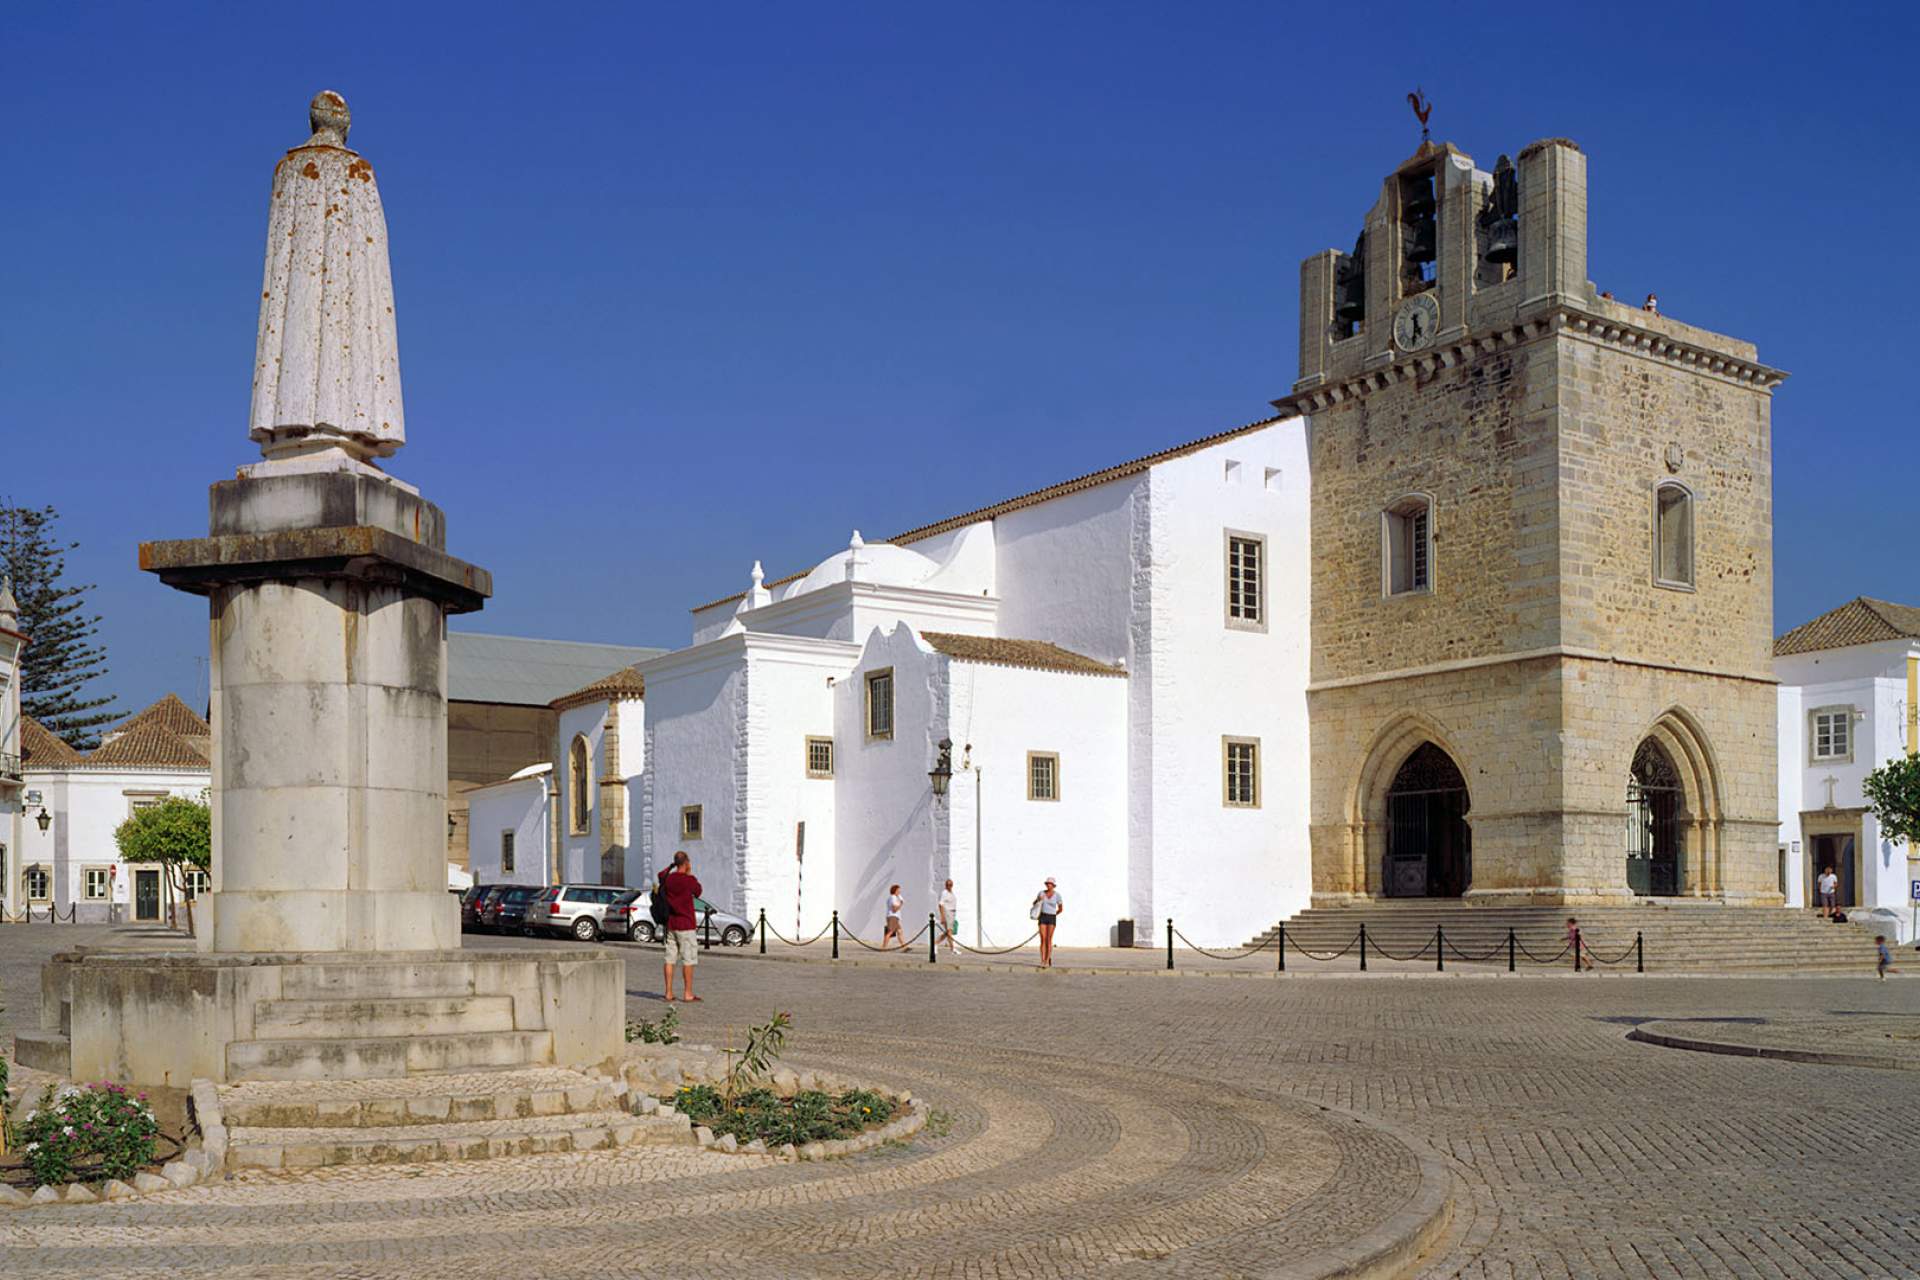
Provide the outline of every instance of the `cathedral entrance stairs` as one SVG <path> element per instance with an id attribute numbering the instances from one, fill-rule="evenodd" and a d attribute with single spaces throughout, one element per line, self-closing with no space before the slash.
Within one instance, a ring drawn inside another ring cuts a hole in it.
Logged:
<path id="1" fill-rule="evenodd" d="M 1614 907 L 1471 907 L 1455 901 L 1429 900 L 1387 901 L 1312 908 L 1285 921 L 1290 966 L 1299 948 L 1325 954 L 1351 945 L 1364 922 L 1371 953 L 1403 956 L 1418 952 L 1431 963 L 1436 930 L 1444 929 L 1448 966 L 1461 963 L 1460 953 L 1476 957 L 1494 953 L 1493 963 L 1505 964 L 1505 946 L 1511 929 L 1522 971 L 1542 967 L 1526 958 L 1559 956 L 1570 969 L 1572 960 L 1564 955 L 1566 917 L 1577 916 L 1587 947 L 1606 961 L 1625 954 L 1625 963 L 1612 967 L 1632 972 L 1634 940 L 1641 939 L 1646 972 L 1788 974 L 1860 974 L 1873 972 L 1873 931 L 1861 925 L 1828 923 L 1811 912 L 1785 908 L 1735 907 L 1706 903 L 1648 904 Z M 1273 945 L 1277 930 L 1269 929 L 1248 944 Z"/>

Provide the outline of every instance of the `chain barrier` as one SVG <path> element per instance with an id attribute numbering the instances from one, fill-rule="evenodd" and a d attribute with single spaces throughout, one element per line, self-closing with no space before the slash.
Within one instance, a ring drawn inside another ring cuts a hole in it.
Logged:
<path id="1" fill-rule="evenodd" d="M 1238 952 L 1220 953 L 1206 949 L 1195 944 L 1176 928 L 1174 932 L 1176 937 L 1190 949 L 1202 955 L 1219 960 L 1229 960 L 1240 959 L 1266 950 L 1267 943 L 1259 943 Z"/>
<path id="2" fill-rule="evenodd" d="M 831 922 L 823 928 L 811 939 L 796 941 L 785 937 L 770 923 L 766 924 L 766 930 L 773 938 L 786 945 L 796 947 L 802 947 L 809 946 L 819 941 L 829 933 L 833 927 Z"/>
<path id="3" fill-rule="evenodd" d="M 1571 942 L 1563 944 L 1560 950 L 1552 956 L 1544 959 L 1533 954 L 1524 943 L 1517 943 L 1520 954 L 1533 963 L 1542 964 L 1555 964 L 1569 955 L 1571 948 Z"/>
<path id="4" fill-rule="evenodd" d="M 1590 944 L 1586 944 L 1583 938 L 1583 952 L 1589 959 L 1608 966 L 1624 964 L 1635 956 L 1638 946 L 1638 941 L 1625 947 L 1618 956 L 1610 959 L 1594 950 Z"/>
<path id="5" fill-rule="evenodd" d="M 1006 954 L 1024 949 L 1037 941 L 1039 935 L 1037 930 L 1022 942 L 1009 947 L 1001 948 L 976 948 L 959 941 L 957 936 L 954 940 L 956 946 L 959 950 L 978 955 L 984 955 L 989 956 Z"/>
<path id="6" fill-rule="evenodd" d="M 929 931 L 925 925 L 920 930 L 906 940 L 902 946 L 896 947 L 886 944 L 883 939 L 882 944 L 877 946 L 866 942 L 851 931 L 843 931 L 843 935 L 867 950 L 872 952 L 905 951 L 910 949 Z"/>
<path id="7" fill-rule="evenodd" d="M 1507 943 L 1503 940 L 1497 943 L 1485 953 L 1478 955 L 1470 955 L 1460 950 L 1451 940 L 1445 942 L 1445 947 L 1457 959 L 1471 963 L 1480 963 L 1493 961 L 1505 952 Z"/>
<path id="8" fill-rule="evenodd" d="M 1430 940 L 1421 946 L 1419 950 L 1411 954 L 1401 955 L 1390 951 L 1378 942 L 1377 938 L 1369 937 L 1369 944 L 1372 951 L 1382 958 L 1402 962 L 1409 962 L 1426 957 L 1434 946 L 1434 941 Z"/>

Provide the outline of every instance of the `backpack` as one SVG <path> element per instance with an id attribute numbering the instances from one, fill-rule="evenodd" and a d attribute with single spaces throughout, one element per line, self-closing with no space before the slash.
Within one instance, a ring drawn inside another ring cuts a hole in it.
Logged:
<path id="1" fill-rule="evenodd" d="M 669 919 L 669 908 L 664 891 L 664 883 L 662 880 L 650 895 L 649 913 L 656 926 L 664 927 Z"/>
<path id="2" fill-rule="evenodd" d="M 1848 918 L 1843 910 L 1836 909 L 1831 918 L 1833 923 L 1846 923 Z"/>

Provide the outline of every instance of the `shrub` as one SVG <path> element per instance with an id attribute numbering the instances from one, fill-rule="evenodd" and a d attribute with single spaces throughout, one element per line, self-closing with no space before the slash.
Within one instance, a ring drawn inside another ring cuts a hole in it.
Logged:
<path id="1" fill-rule="evenodd" d="M 625 1027 L 625 1038 L 627 1042 L 639 1041 L 646 1043 L 671 1044 L 679 1042 L 678 1030 L 679 1010 L 670 1007 L 658 1021 L 628 1020 Z"/>
<path id="2" fill-rule="evenodd" d="M 850 1090 L 836 1096 L 820 1091 L 802 1091 L 787 1100 L 764 1088 L 744 1089 L 729 1102 L 721 1091 L 710 1085 L 691 1085 L 680 1088 L 670 1101 L 695 1124 L 708 1126 L 717 1136 L 732 1133 L 742 1144 L 758 1138 L 773 1146 L 791 1142 L 796 1145 L 851 1136 L 891 1120 L 899 1107 L 893 1098 L 868 1090 Z"/>
<path id="3" fill-rule="evenodd" d="M 78 1177 L 126 1179 L 154 1162 L 160 1127 L 143 1095 L 130 1095 L 124 1087 L 104 1082 L 90 1087 L 67 1086 L 56 1093 L 50 1086 L 36 1109 L 29 1112 L 17 1129 L 24 1163 L 38 1185 L 64 1184 Z"/>

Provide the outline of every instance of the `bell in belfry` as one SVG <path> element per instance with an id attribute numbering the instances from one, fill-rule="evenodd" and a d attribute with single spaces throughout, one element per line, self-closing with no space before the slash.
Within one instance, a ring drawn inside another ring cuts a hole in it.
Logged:
<path id="1" fill-rule="evenodd" d="M 1517 173 L 1509 157 L 1501 155 L 1496 165 L 1488 201 L 1480 216 L 1480 221 L 1485 237 L 1484 257 L 1487 261 L 1498 264 L 1511 264 L 1517 261 L 1519 248 L 1518 209 L 1519 205 Z"/>
<path id="2" fill-rule="evenodd" d="M 1336 322 L 1343 325 L 1358 324 L 1365 320 L 1365 260 L 1366 236 L 1362 230 L 1351 255 L 1341 255 L 1336 259 L 1334 281 L 1334 317 Z"/>

